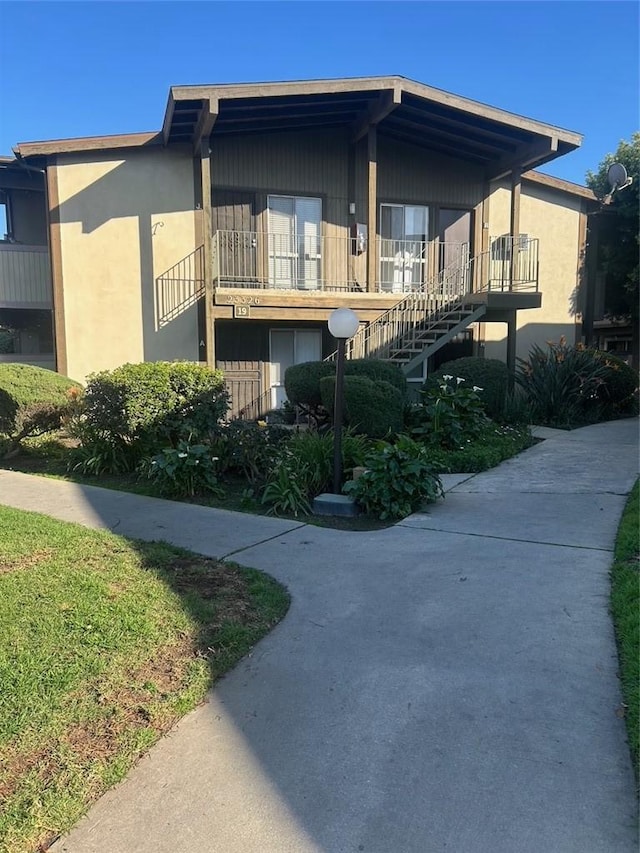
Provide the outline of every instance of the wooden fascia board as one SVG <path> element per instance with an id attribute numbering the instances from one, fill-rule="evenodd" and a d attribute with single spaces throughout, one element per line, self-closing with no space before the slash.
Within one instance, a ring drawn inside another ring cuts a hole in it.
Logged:
<path id="1" fill-rule="evenodd" d="M 377 101 L 369 109 L 365 115 L 354 124 L 351 142 L 356 143 L 367 134 L 370 126 L 378 124 L 395 109 L 401 104 L 402 96 L 402 90 L 398 85 L 381 93 Z"/>
<path id="2" fill-rule="evenodd" d="M 593 191 L 588 188 L 568 181 L 531 170 L 522 174 L 523 180 L 556 189 L 563 192 L 581 197 L 592 202 L 599 202 Z"/>
<path id="3" fill-rule="evenodd" d="M 148 133 L 127 134 L 85 138 L 67 139 L 42 142 L 19 143 L 16 148 L 20 156 L 24 158 L 35 156 L 48 156 L 58 154 L 86 151 L 107 150 L 126 148 L 132 148 L 162 144 L 162 134 L 157 132 L 146 132 Z"/>
<path id="4" fill-rule="evenodd" d="M 163 145 L 166 147 L 168 143 L 170 131 L 172 125 L 175 108 L 175 99 L 171 88 L 169 95 L 163 123 L 162 132 Z"/>
<path id="5" fill-rule="evenodd" d="M 212 98 L 204 99 L 199 119 L 194 131 L 193 144 L 194 155 L 200 152 L 201 142 L 210 136 L 218 116 L 219 104 L 218 99 Z"/>
<path id="6" fill-rule="evenodd" d="M 400 79 L 392 77 L 383 77 L 379 78 L 358 78 L 327 80 L 295 81 L 275 83 L 241 84 L 198 86 L 186 86 L 172 87 L 171 92 L 175 100 L 195 100 L 209 98 L 227 99 L 325 94 L 364 91 L 378 91 L 401 86 Z"/>
<path id="7" fill-rule="evenodd" d="M 531 119 L 474 101 L 442 90 L 434 89 L 425 85 L 404 79 L 401 84 L 403 90 L 418 97 L 448 106 L 454 109 L 484 118 L 494 122 L 523 130 L 539 136 L 550 137 L 555 137 L 570 145 L 580 147 L 583 138 L 581 134 Z"/>

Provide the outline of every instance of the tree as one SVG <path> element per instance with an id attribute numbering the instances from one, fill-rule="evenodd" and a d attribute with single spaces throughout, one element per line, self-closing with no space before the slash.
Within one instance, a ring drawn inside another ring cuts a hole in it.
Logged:
<path id="1" fill-rule="evenodd" d="M 637 364 L 639 345 L 638 337 L 639 299 L 640 202 L 640 132 L 635 132 L 629 141 L 621 141 L 616 152 L 605 156 L 596 172 L 587 172 L 586 183 L 601 200 L 611 192 L 606 173 L 613 162 L 618 162 L 625 166 L 628 174 L 633 180 L 632 185 L 614 193 L 609 206 L 602 210 L 600 231 L 598 266 L 605 274 L 605 315 L 611 318 L 624 319 L 632 324 L 634 360 Z"/>

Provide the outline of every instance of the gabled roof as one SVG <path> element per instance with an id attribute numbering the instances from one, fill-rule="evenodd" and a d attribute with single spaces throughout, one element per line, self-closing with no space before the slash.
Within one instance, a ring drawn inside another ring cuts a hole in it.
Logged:
<path id="1" fill-rule="evenodd" d="M 502 110 L 398 76 L 249 84 L 238 84 L 171 87 L 162 130 L 165 143 L 185 142 L 197 145 L 201 138 L 300 129 L 348 127 L 354 142 L 364 136 L 371 125 L 376 125 L 380 135 L 397 139 L 479 164 L 487 169 L 488 177 L 498 177 L 515 167 L 528 168 L 540 165 L 579 147 L 583 138 L 580 134 Z"/>
<path id="2" fill-rule="evenodd" d="M 136 134 L 34 143 L 22 143 L 16 148 L 20 157 L 43 156 L 62 152 L 155 145 L 190 144 L 196 152 L 204 139 L 302 129 L 345 128 L 355 143 L 374 125 L 380 136 L 395 139 L 483 166 L 488 178 L 497 178 L 515 169 L 531 169 L 579 147 L 582 140 L 580 134 L 515 114 L 398 76 L 243 84 L 174 86 L 170 90 L 161 133 Z"/>

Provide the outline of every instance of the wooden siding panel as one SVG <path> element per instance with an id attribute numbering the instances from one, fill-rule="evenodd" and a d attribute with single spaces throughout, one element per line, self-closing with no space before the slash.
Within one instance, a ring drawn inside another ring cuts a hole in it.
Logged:
<path id="1" fill-rule="evenodd" d="M 337 225 L 348 225 L 347 173 L 348 169 L 348 137 L 346 132 L 318 131 L 313 133 L 293 132 L 228 138 L 212 136 L 212 186 L 221 187 L 263 190 L 263 195 L 269 192 L 316 195 L 343 202 L 332 215 L 337 217 L 333 222 Z"/>
<path id="2" fill-rule="evenodd" d="M 431 204 L 474 208 L 483 199 L 484 178 L 482 168 L 473 164 L 387 138 L 381 135 L 378 141 L 378 202 L 387 200 L 403 203 Z"/>

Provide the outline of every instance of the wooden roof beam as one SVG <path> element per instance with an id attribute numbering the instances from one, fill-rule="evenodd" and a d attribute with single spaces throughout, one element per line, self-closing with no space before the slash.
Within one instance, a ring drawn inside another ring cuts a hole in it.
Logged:
<path id="1" fill-rule="evenodd" d="M 379 97 L 369 108 L 365 115 L 354 123 L 353 132 L 351 142 L 356 143 L 368 133 L 370 127 L 378 124 L 395 109 L 401 104 L 402 96 L 402 90 L 400 86 L 394 86 L 393 89 L 385 90 Z"/>
<path id="2" fill-rule="evenodd" d="M 202 140 L 206 139 L 210 136 L 218 116 L 219 108 L 219 103 L 217 98 L 206 98 L 204 99 L 199 119 L 194 130 L 193 141 L 193 150 L 195 155 L 200 152 L 201 144 Z"/>
<path id="3" fill-rule="evenodd" d="M 526 146 L 522 146 L 516 153 L 501 158 L 493 164 L 488 166 L 486 176 L 488 180 L 498 180 L 518 169 L 523 172 L 557 153 L 559 141 L 557 136 L 552 136 Z"/>

